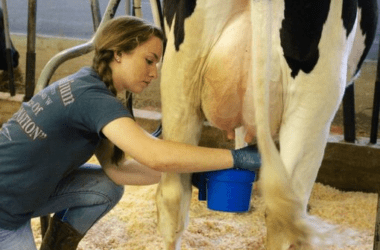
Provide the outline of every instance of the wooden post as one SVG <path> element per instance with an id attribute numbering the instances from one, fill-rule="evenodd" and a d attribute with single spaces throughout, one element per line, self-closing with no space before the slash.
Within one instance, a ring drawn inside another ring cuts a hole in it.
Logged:
<path id="1" fill-rule="evenodd" d="M 28 0 L 28 17 L 27 40 L 26 64 L 25 90 L 26 88 L 25 94 L 24 101 L 29 101 L 32 97 L 34 95 L 35 83 L 36 58 L 36 50 L 35 52 L 36 44 L 36 18 L 37 4 L 37 0 Z"/>
<path id="2" fill-rule="evenodd" d="M 375 86 L 374 92 L 373 111 L 372 115 L 371 128 L 370 143 L 375 144 L 377 143 L 377 136 L 379 125 L 380 102 L 380 52 L 378 55 L 377 72 Z M 380 49 L 380 45 L 379 43 L 379 47 Z"/>
<path id="3" fill-rule="evenodd" d="M 2 0 L 3 16 L 4 32 L 6 48 L 6 55 L 7 65 L 9 80 L 9 85 L 8 83 L 10 94 L 11 96 L 15 96 L 15 90 L 14 77 L 13 66 L 12 45 L 10 35 L 8 17 L 7 2 L 6 0 Z"/>
<path id="4" fill-rule="evenodd" d="M 50 215 L 44 215 L 46 216 L 42 216 L 40 217 L 41 233 L 42 239 L 43 239 L 47 231 L 49 223 L 50 217 Z"/>
<path id="5" fill-rule="evenodd" d="M 343 100 L 343 110 L 344 132 L 344 138 L 346 142 L 356 143 L 355 142 L 356 137 L 355 132 L 355 108 L 354 87 L 354 83 L 352 84 L 346 88 Z"/>
<path id="6" fill-rule="evenodd" d="M 374 236 L 374 245 L 373 250 L 380 250 L 380 191 L 378 194 L 378 198 L 377 211 L 376 220 Z"/>

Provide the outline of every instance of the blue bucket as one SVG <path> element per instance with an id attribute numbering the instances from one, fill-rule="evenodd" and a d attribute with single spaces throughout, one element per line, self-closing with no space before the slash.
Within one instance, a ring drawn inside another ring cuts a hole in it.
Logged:
<path id="1" fill-rule="evenodd" d="M 225 170 L 210 172 L 207 175 L 207 182 L 206 186 L 207 196 L 207 205 L 209 209 L 226 212 L 245 212 L 249 211 L 252 192 L 252 185 L 255 180 L 256 175 L 253 171 L 238 169 L 229 169 Z"/>

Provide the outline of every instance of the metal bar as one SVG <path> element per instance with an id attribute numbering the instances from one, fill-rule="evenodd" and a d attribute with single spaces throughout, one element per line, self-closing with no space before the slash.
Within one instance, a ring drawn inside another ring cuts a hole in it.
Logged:
<path id="1" fill-rule="evenodd" d="M 133 15 L 140 18 L 144 18 L 143 17 L 141 6 L 141 0 L 134 0 L 133 3 Z"/>
<path id="2" fill-rule="evenodd" d="M 166 49 L 166 43 L 167 43 L 165 26 L 164 19 L 164 15 L 160 0 L 156 0 L 156 4 L 157 8 L 156 11 L 157 11 L 159 15 L 160 25 L 159 25 L 161 28 L 165 36 L 165 39 L 163 43 L 163 56 L 164 56 Z"/>
<path id="3" fill-rule="evenodd" d="M 66 61 L 70 59 L 75 58 L 88 53 L 92 51 L 93 49 L 93 44 L 92 39 L 91 41 L 81 45 L 65 50 L 57 54 L 52 58 L 51 58 L 42 71 L 36 86 L 34 93 L 36 94 L 46 87 L 48 85 L 51 78 L 54 73 L 59 66 Z"/>
<path id="4" fill-rule="evenodd" d="M 151 135 L 157 138 L 162 134 L 162 124 L 161 122 L 154 132 L 151 133 Z"/>
<path id="5" fill-rule="evenodd" d="M 99 2 L 98 0 L 90 0 L 91 5 L 91 9 L 93 21 L 93 25 L 94 31 L 95 33 L 97 29 L 98 28 L 101 21 L 101 15 L 100 11 Z"/>
<path id="6" fill-rule="evenodd" d="M 376 144 L 379 125 L 380 102 L 380 52 L 378 55 L 377 69 L 377 73 L 375 87 L 374 93 L 373 110 L 372 117 L 371 126 L 370 143 L 375 144 Z M 380 49 L 380 45 L 379 43 L 379 47 Z"/>
<path id="7" fill-rule="evenodd" d="M 35 84 L 36 56 L 36 51 L 35 53 L 36 45 L 36 12 L 37 4 L 36 0 L 28 0 L 28 19 L 27 42 L 26 64 L 25 94 L 24 101 L 29 101 L 32 97 L 34 93 Z"/>
<path id="8" fill-rule="evenodd" d="M 377 211 L 376 220 L 374 236 L 374 245 L 373 250 L 380 250 L 380 193 L 378 193 L 378 198 Z"/>
<path id="9" fill-rule="evenodd" d="M 154 20 L 155 25 L 161 28 L 164 34 L 165 34 L 165 29 L 163 13 L 161 4 L 160 0 L 150 0 L 151 8 Z"/>
<path id="10" fill-rule="evenodd" d="M 64 62 L 70 59 L 86 54 L 90 52 L 94 49 L 93 44 L 94 39 L 98 36 L 98 32 L 96 32 L 92 39 L 88 42 L 84 44 L 65 50 L 61 52 L 56 55 L 47 63 L 42 71 L 37 83 L 36 88 L 34 92 L 36 94 L 48 85 L 51 78 L 57 68 Z M 120 2 L 120 0 L 110 0 L 101 22 L 99 28 L 103 26 L 106 22 L 113 18 Z"/>
<path id="11" fill-rule="evenodd" d="M 9 26 L 8 17 L 7 2 L 6 0 L 2 0 L 3 15 L 4 31 L 5 36 L 6 52 L 7 66 L 9 78 L 9 84 L 8 82 L 10 94 L 11 96 L 15 96 L 15 89 L 14 78 L 13 65 L 12 54 L 11 49 L 12 51 L 12 46 L 10 37 Z"/>
<path id="12" fill-rule="evenodd" d="M 131 8 L 131 2 L 130 0 L 126 0 L 125 3 L 125 14 L 128 15 L 132 15 Z"/>
<path id="13" fill-rule="evenodd" d="M 355 137 L 355 109 L 354 88 L 354 84 L 352 84 L 346 88 L 343 100 L 343 107 L 344 137 L 345 141 L 354 143 L 356 138 Z"/>
<path id="14" fill-rule="evenodd" d="M 160 0 L 156 0 L 157 10 L 159 14 L 160 24 L 160 26 L 165 35 L 166 35 L 164 21 L 163 10 L 161 5 L 161 1 Z"/>
<path id="15" fill-rule="evenodd" d="M 153 18 L 155 25 L 162 28 L 163 27 L 162 25 L 160 12 L 161 12 L 159 4 L 160 4 L 159 0 L 150 0 L 150 2 Z"/>

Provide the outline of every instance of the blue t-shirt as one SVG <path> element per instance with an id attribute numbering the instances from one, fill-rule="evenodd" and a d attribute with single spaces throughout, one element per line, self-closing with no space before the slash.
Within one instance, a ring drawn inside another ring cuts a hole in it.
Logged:
<path id="1" fill-rule="evenodd" d="M 33 97 L 29 102 L 24 102 L 19 109 L 7 123 L 3 124 L 0 134 L 0 228 L 15 229 L 26 223 L 36 209 L 46 202 L 60 180 L 69 173 L 83 164 L 92 156 L 99 142 L 104 136 L 101 131 L 104 126 L 116 118 L 125 117 L 133 117 L 123 105 L 106 87 L 97 74 L 91 68 L 84 68 L 76 73 L 52 84 Z"/>

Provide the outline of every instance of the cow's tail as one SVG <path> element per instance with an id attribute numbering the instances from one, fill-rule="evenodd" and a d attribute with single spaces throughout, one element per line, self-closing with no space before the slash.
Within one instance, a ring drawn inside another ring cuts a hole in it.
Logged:
<path id="1" fill-rule="evenodd" d="M 254 91 L 250 91 L 253 95 L 257 140 L 262 160 L 262 166 L 260 170 L 260 185 L 267 210 L 268 215 L 271 218 L 269 226 L 267 222 L 268 230 L 275 227 L 287 234 L 286 238 L 292 242 L 310 242 L 315 234 L 314 227 L 311 221 L 305 212 L 301 201 L 294 192 L 290 177 L 281 158 L 278 150 L 274 142 L 271 134 L 269 118 L 269 88 L 270 72 L 271 46 L 271 39 L 272 1 L 261 0 L 251 2 L 252 40 L 252 71 L 251 83 Z M 275 241 L 282 241 L 279 239 L 271 239 Z M 267 235 L 270 237 L 276 236 L 274 235 Z"/>

